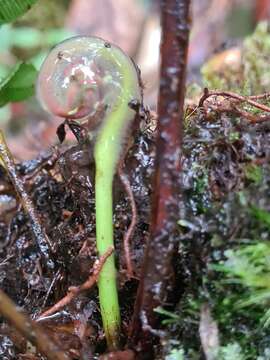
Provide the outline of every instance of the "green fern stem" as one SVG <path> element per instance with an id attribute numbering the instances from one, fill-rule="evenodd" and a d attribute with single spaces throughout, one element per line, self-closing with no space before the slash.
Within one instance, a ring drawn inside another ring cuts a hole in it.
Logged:
<path id="1" fill-rule="evenodd" d="M 107 251 L 109 247 L 114 245 L 113 228 L 113 199 L 112 194 L 114 174 L 121 155 L 121 150 L 124 145 L 127 135 L 128 130 L 134 118 L 134 111 L 129 106 L 129 102 L 134 99 L 140 101 L 140 91 L 138 83 L 138 77 L 134 66 L 130 59 L 116 46 L 111 46 L 102 48 L 103 56 L 114 63 L 116 71 L 118 71 L 122 81 L 121 86 L 121 93 L 113 107 L 113 109 L 104 120 L 102 127 L 97 136 L 94 151 L 96 170 L 95 180 L 96 206 L 96 239 L 99 255 L 103 255 Z M 109 349 L 117 349 L 120 326 L 120 313 L 118 299 L 115 260 L 113 255 L 108 258 L 103 267 L 98 279 L 99 299 L 104 329 Z"/>

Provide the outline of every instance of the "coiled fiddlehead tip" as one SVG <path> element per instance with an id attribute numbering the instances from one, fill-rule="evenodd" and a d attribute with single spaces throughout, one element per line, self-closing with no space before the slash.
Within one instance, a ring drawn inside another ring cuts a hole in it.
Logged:
<path id="1" fill-rule="evenodd" d="M 119 102 L 124 93 L 123 86 L 123 78 L 121 68 L 121 63 L 115 54 L 126 57 L 125 61 L 132 62 L 119 48 L 98 37 L 77 36 L 66 40 L 54 47 L 45 60 L 40 71 L 37 83 L 37 96 L 44 109 L 53 114 L 64 118 L 77 119 L 82 119 L 89 116 L 94 116 L 99 109 L 103 106 L 106 110 L 107 114 L 114 109 L 115 104 Z M 139 88 L 134 84 L 134 88 L 129 95 L 129 100 L 139 97 Z"/>

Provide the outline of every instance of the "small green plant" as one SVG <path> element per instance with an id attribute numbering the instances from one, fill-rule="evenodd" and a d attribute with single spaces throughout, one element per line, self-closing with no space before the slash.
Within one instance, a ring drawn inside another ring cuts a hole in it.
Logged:
<path id="1" fill-rule="evenodd" d="M 89 130 L 89 137 L 95 141 L 94 154 L 96 168 L 95 181 L 96 215 L 96 242 L 99 255 L 103 255 L 114 244 L 113 237 L 113 202 L 112 195 L 114 175 L 124 152 L 129 130 L 135 115 L 134 111 L 130 105 L 131 101 L 141 102 L 137 72 L 131 60 L 117 47 L 99 38 L 89 37 L 74 37 L 60 44 L 52 50 L 42 66 L 38 81 L 37 91 L 39 99 L 45 108 L 54 114 L 69 119 L 76 119 Z M 114 256 L 110 256 L 103 267 L 98 279 L 99 296 L 103 325 L 109 348 L 117 348 L 120 324 L 120 314 L 118 300 L 115 263 Z"/>
<path id="2" fill-rule="evenodd" d="M 161 307 L 157 307 L 155 310 L 155 312 L 168 318 L 163 320 L 162 319 L 162 324 L 165 325 L 172 324 L 176 323 L 180 321 L 180 316 L 170 311 L 166 310 Z"/>
<path id="3" fill-rule="evenodd" d="M 246 290 L 244 297 L 234 305 L 238 308 L 254 305 L 258 305 L 264 307 L 269 303 L 270 297 L 270 245 L 265 242 L 258 242 L 250 245 L 245 245 L 233 250 L 228 250 L 225 252 L 226 260 L 221 264 L 214 266 L 214 268 L 227 274 L 226 282 L 232 284 L 238 284 L 243 286 Z M 270 312 L 266 311 L 264 317 L 260 320 L 266 325 L 270 324 Z"/>

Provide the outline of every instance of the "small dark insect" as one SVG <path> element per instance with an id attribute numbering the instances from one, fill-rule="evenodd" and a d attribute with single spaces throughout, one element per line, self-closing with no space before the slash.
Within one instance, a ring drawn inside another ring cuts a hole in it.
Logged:
<path id="1" fill-rule="evenodd" d="M 77 75 L 71 75 L 70 77 L 70 81 L 73 82 L 74 82 L 78 81 L 77 77 L 75 76 Z"/>
<path id="2" fill-rule="evenodd" d="M 131 100 L 128 104 L 129 107 L 133 110 L 137 112 L 137 110 L 138 112 L 141 106 L 141 102 L 136 99 L 132 99 L 134 100 Z"/>
<path id="3" fill-rule="evenodd" d="M 64 58 L 64 53 L 61 51 L 59 51 L 57 55 L 57 57 L 60 61 L 61 60 Z"/>
<path id="4" fill-rule="evenodd" d="M 61 144 L 62 142 L 63 144 L 64 139 L 65 141 L 66 133 L 65 127 L 66 123 L 64 122 L 62 123 L 61 123 L 58 127 L 56 131 L 57 136 Z"/>

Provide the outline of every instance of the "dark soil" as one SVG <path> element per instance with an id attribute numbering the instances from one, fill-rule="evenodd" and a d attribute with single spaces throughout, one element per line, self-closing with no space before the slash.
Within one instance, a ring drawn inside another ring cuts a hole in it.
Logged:
<path id="1" fill-rule="evenodd" d="M 6 172 L 1 167 L 0 178 L 0 265 L 1 269 L 0 286 L 15 302 L 34 318 L 63 297 L 70 285 L 79 285 L 87 279 L 97 257 L 95 243 L 94 174 L 95 170 L 91 146 L 87 141 L 83 144 L 67 148 L 59 146 L 43 154 L 37 159 L 18 164 L 17 171 L 24 180 L 28 192 L 31 196 L 43 226 L 53 245 L 53 254 L 56 267 L 53 271 L 47 268 L 36 246 L 28 219 L 21 206 Z M 132 260 L 136 271 L 135 278 L 129 280 L 126 274 L 123 245 L 123 236 L 130 222 L 130 205 L 120 180 L 115 177 L 115 244 L 119 277 L 119 288 L 122 313 L 123 333 L 126 333 L 130 322 L 144 247 L 148 235 L 151 187 L 150 182 L 153 166 L 153 133 L 146 129 L 135 137 L 126 158 L 125 171 L 129 176 L 137 206 L 138 221 L 131 245 Z M 104 351 L 104 341 L 96 289 L 92 289 L 82 295 L 61 311 L 41 322 L 63 350 L 67 350 L 72 359 L 82 359 L 82 352 L 92 354 L 97 351 Z M 32 354 L 27 348 L 27 342 L 2 320 L 0 340 L 0 351 L 1 359 L 19 359 L 21 354 Z M 80 338 L 76 334 L 80 323 L 87 324 L 86 339 Z"/>
<path id="2" fill-rule="evenodd" d="M 212 303 L 215 312 L 215 300 L 221 296 L 212 285 L 219 278 L 206 265 L 223 259 L 225 250 L 236 245 L 239 239 L 250 237 L 253 230 L 253 236 L 261 236 L 267 230 L 251 219 L 248 204 L 257 204 L 269 211 L 270 168 L 268 164 L 270 147 L 270 127 L 268 123 L 252 124 L 234 114 L 211 112 L 206 115 L 198 109 L 185 128 L 182 162 L 183 170 L 181 207 L 179 231 L 175 242 L 177 251 L 174 259 L 175 279 L 175 288 L 168 296 L 167 309 L 175 311 L 181 315 L 181 323 L 171 325 L 162 335 L 167 348 L 178 341 L 185 346 L 201 354 L 198 326 L 198 311 L 193 315 L 185 312 L 187 300 L 191 298 Z M 86 280 L 96 259 L 95 238 L 94 191 L 93 184 L 94 166 L 90 144 L 86 143 L 68 148 L 59 146 L 42 155 L 37 159 L 16 165 L 18 172 L 24 180 L 46 232 L 52 242 L 56 266 L 54 271 L 47 268 L 37 249 L 28 219 L 23 210 L 5 171 L 0 168 L 0 270 L 0 286 L 14 301 L 34 318 L 65 295 L 69 286 L 78 285 Z M 74 359 L 92 358 L 105 349 L 96 288 L 81 295 L 61 311 L 45 319 L 41 323 L 54 340 Z M 131 245 L 131 251 L 137 278 L 139 277 L 144 247 L 149 233 L 150 198 L 152 190 L 151 182 L 154 152 L 153 132 L 145 128 L 134 139 L 125 161 L 125 171 L 129 176 L 138 211 L 138 221 Z M 119 287 L 123 329 L 123 346 L 131 321 L 138 279 L 129 280 L 126 274 L 122 239 L 130 221 L 130 204 L 119 180 L 116 175 L 115 184 L 115 232 L 117 263 L 119 271 Z M 41 359 L 23 338 L 2 319 L 0 338 L 0 359 Z M 248 328 L 255 325 L 242 315 L 234 321 L 234 332 L 241 332 L 240 323 Z M 77 330 L 82 323 L 86 328 L 85 335 L 80 337 Z M 259 183 L 253 173 L 259 168 L 263 175 Z M 228 324 L 222 328 L 224 339 L 229 334 Z M 239 199 L 239 194 L 245 192 L 245 206 Z M 161 358 L 163 349 L 159 348 L 156 358 Z"/>

